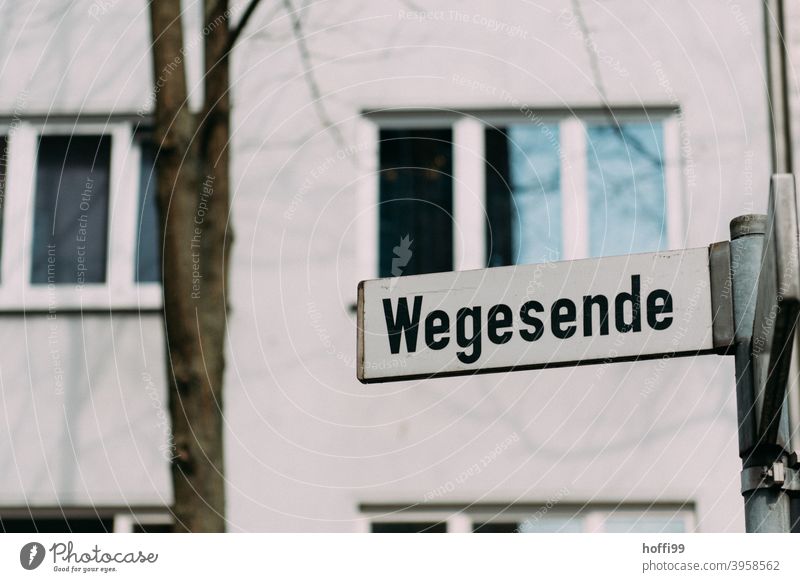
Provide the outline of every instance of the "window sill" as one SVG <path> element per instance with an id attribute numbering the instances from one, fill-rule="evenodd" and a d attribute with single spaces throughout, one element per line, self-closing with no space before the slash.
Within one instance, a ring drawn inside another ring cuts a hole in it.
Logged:
<path id="1" fill-rule="evenodd" d="M 32 285 L 21 288 L 7 288 L 0 285 L 0 313 L 46 313 L 51 314 L 63 312 L 107 312 L 112 311 L 145 312 L 161 311 L 163 304 L 163 299 L 161 285 L 157 283 L 147 283 L 118 290 L 108 285 Z"/>

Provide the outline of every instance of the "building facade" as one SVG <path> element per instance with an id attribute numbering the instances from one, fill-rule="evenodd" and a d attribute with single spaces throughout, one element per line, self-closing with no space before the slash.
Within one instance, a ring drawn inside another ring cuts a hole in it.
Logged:
<path id="1" fill-rule="evenodd" d="M 225 401 L 228 514 L 230 531 L 742 531 L 733 360 L 716 356 L 363 386 L 355 378 L 356 286 L 361 279 L 695 247 L 728 239 L 728 220 L 740 214 L 765 211 L 770 163 L 761 7 L 758 1 L 695 3 L 584 2 L 428 3 L 346 1 L 299 4 L 293 14 L 264 3 L 236 50 L 232 78 L 233 246 Z M 172 71 L 152 71 L 146 2 L 57 1 L 44 6 L 6 5 L 2 10 L 3 219 L 0 275 L 2 427 L 0 513 L 6 531 L 57 528 L 153 531 L 169 526 L 171 435 L 166 411 L 165 364 L 152 166 L 157 147 L 147 133 L 158 80 Z M 198 3 L 185 3 L 186 54 L 193 105 L 199 104 L 202 27 Z"/>

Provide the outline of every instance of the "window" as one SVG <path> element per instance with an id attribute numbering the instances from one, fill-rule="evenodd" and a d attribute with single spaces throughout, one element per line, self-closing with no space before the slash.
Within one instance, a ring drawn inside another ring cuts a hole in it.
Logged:
<path id="1" fill-rule="evenodd" d="M 0 532 L 7 533 L 164 533 L 172 531 L 172 520 L 169 513 L 150 511 L 139 513 L 118 513 L 119 510 L 87 507 L 67 509 L 7 509 L 0 516 Z"/>
<path id="2" fill-rule="evenodd" d="M 687 533 L 687 520 L 682 514 L 670 514 L 666 513 L 650 515 L 646 514 L 640 515 L 633 515 L 622 512 L 606 516 L 603 522 L 603 530 L 610 533 Z"/>
<path id="3" fill-rule="evenodd" d="M 512 504 L 469 504 L 462 506 L 444 504 L 406 505 L 396 504 L 362 505 L 361 509 L 366 515 L 370 525 L 369 531 L 377 533 L 412 533 L 416 532 L 481 533 L 679 533 L 695 531 L 694 507 L 692 503 L 611 503 L 585 504 L 572 502 L 546 503 L 528 503 Z"/>
<path id="4" fill-rule="evenodd" d="M 53 515 L 0 518 L 0 530 L 4 533 L 107 533 L 113 531 L 113 517 L 87 516 L 71 516 L 51 514 Z"/>
<path id="5" fill-rule="evenodd" d="M 361 139 L 376 145 L 375 167 L 381 178 L 362 187 L 363 208 L 377 208 L 374 218 L 366 217 L 362 228 L 374 239 L 359 248 L 361 278 L 394 276 L 656 251 L 683 247 L 683 226 L 678 119 L 672 107 L 603 112 L 594 110 L 526 112 L 466 111 L 367 111 L 360 130 Z"/>
<path id="6" fill-rule="evenodd" d="M 552 516 L 546 516 L 533 520 L 523 519 L 520 521 L 492 521 L 480 523 L 476 523 L 473 531 L 476 533 L 581 533 L 584 529 L 582 520 L 572 518 L 569 516 L 560 517 Z"/>
<path id="7" fill-rule="evenodd" d="M 453 258 L 451 241 L 453 233 L 452 150 L 452 131 L 443 129 L 389 129 L 380 131 L 380 231 L 379 270 L 382 277 L 419 274 L 452 270 Z"/>
<path id="8" fill-rule="evenodd" d="M 538 263 L 557 260 L 616 255 L 663 250 L 670 246 L 668 236 L 663 129 L 661 120 L 640 121 L 588 120 L 571 118 L 561 123 L 518 123 L 486 128 L 486 158 L 487 253 L 489 266 Z"/>
<path id="9" fill-rule="evenodd" d="M 398 521 L 394 522 L 372 522 L 371 529 L 371 533 L 446 533 L 446 523 L 442 522 L 437 522 Z"/>
<path id="10" fill-rule="evenodd" d="M 35 284 L 67 284 L 104 283 L 106 279 L 110 158 L 111 143 L 108 136 L 41 136 L 38 149 L 34 211 L 33 255 L 31 282 Z"/>
<path id="11" fill-rule="evenodd" d="M 384 505 L 365 504 L 360 506 L 365 518 L 360 525 L 360 530 L 365 533 L 468 533 L 471 529 L 471 522 L 459 514 L 449 514 L 436 508 L 430 509 L 418 506 Z"/>
<path id="12" fill-rule="evenodd" d="M 620 509 L 610 509 L 587 507 L 576 511 L 555 509 L 544 514 L 541 510 L 528 516 L 518 513 L 512 521 L 504 516 L 484 522 L 475 522 L 473 532 L 478 533 L 587 533 L 685 533 L 693 530 L 693 512 L 685 509 L 659 510 L 625 508 L 623 504 Z"/>
<path id="13" fill-rule="evenodd" d="M 0 135 L 0 260 L 2 260 L 2 235 L 4 220 L 6 201 L 7 167 L 8 155 L 8 135 Z"/>
<path id="14" fill-rule="evenodd" d="M 115 120 L 38 123 L 23 119 L 9 132 L 4 212 L 6 225 L 14 224 L 13 233 L 7 227 L 2 234 L 2 276 L 0 280 L 0 310 L 117 309 L 157 309 L 161 306 L 159 229 L 155 199 L 155 152 L 146 133 L 136 130 L 133 121 Z"/>

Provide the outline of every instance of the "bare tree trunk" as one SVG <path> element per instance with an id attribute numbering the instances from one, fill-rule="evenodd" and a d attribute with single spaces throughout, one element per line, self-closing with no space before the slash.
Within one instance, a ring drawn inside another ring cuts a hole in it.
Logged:
<path id="1" fill-rule="evenodd" d="M 157 158 L 157 189 L 163 239 L 163 268 L 164 310 L 167 353 L 169 404 L 175 448 L 171 470 L 175 501 L 174 505 L 175 531 L 216 532 L 225 530 L 225 509 L 222 422 L 222 391 L 226 318 L 225 295 L 228 248 L 225 229 L 229 211 L 227 142 L 228 120 L 227 91 L 228 69 L 216 73 L 214 89 L 226 96 L 219 122 L 215 105 L 203 111 L 213 113 L 197 121 L 188 108 L 184 48 L 181 26 L 180 2 L 173 0 L 154 0 L 150 5 L 154 76 L 157 81 L 155 127 L 155 136 L 160 149 Z M 207 45 L 219 42 L 219 36 L 227 37 L 228 25 L 226 18 L 216 24 L 220 31 L 209 33 L 206 38 Z M 224 91 L 216 84 L 224 82 Z"/>
<path id="2" fill-rule="evenodd" d="M 204 258 L 216 281 L 226 282 L 228 278 L 229 259 L 233 233 L 230 221 L 229 165 L 230 117 L 229 55 L 228 0 L 204 0 L 206 17 L 204 106 L 199 124 L 199 130 L 204 190 L 210 185 L 214 193 L 208 200 L 208 211 L 204 221 L 202 244 Z M 215 354 L 223 355 L 226 326 L 226 285 L 208 285 L 206 300 L 206 308 L 201 315 Z M 217 364 L 221 370 L 224 363 L 220 360 Z"/>

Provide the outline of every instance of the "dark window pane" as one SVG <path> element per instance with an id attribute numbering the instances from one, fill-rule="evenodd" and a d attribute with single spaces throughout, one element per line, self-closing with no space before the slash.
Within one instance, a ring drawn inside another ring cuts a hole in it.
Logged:
<path id="1" fill-rule="evenodd" d="M 86 517 L 76 518 L 52 517 L 50 518 L 0 518 L 0 531 L 7 533 L 97 533 L 113 532 L 113 518 Z"/>
<path id="2" fill-rule="evenodd" d="M 104 283 L 106 276 L 109 182 L 109 169 L 111 142 L 110 136 L 41 136 L 37 163 L 32 272 L 32 283 Z"/>
<path id="3" fill-rule="evenodd" d="M 619 255 L 660 250 L 667 247 L 666 202 L 663 168 L 663 129 L 660 123 L 639 122 L 614 126 L 607 124 L 587 125 L 587 162 L 589 207 L 590 251 L 591 256 Z"/>
<path id="4" fill-rule="evenodd" d="M 515 522 L 488 522 L 486 523 L 479 523 L 474 525 L 473 533 L 519 533 L 519 525 Z"/>
<path id="5" fill-rule="evenodd" d="M 486 164 L 486 210 L 487 214 L 486 237 L 486 253 L 489 267 L 504 266 L 513 264 L 512 237 L 512 190 L 510 177 L 508 140 L 505 129 L 486 129 L 485 138 Z"/>
<path id="6" fill-rule="evenodd" d="M 156 176 L 155 171 L 156 147 L 149 141 L 143 141 L 141 145 L 141 158 L 139 200 L 139 217 L 137 233 L 136 264 L 136 282 L 157 282 L 161 281 L 160 236 L 159 218 L 156 200 Z"/>
<path id="7" fill-rule="evenodd" d="M 381 130 L 380 135 L 380 201 L 379 270 L 382 277 L 428 273 L 452 270 L 453 263 L 452 178 L 452 132 L 448 129 L 425 130 Z"/>
<path id="8" fill-rule="evenodd" d="M 558 124 L 529 124 L 515 124 L 503 129 L 486 129 L 486 151 L 487 165 L 486 180 L 487 212 L 487 254 L 490 266 L 540 263 L 559 259 L 561 255 L 561 215 L 559 133 Z"/>
<path id="9" fill-rule="evenodd" d="M 170 524 L 165 524 L 161 523 L 157 524 L 148 524 L 134 523 L 132 526 L 132 533 L 173 533 L 173 526 Z"/>
<path id="10" fill-rule="evenodd" d="M 373 522 L 371 528 L 372 533 L 446 533 L 446 523 L 442 522 L 437 523 L 433 522 Z"/>

